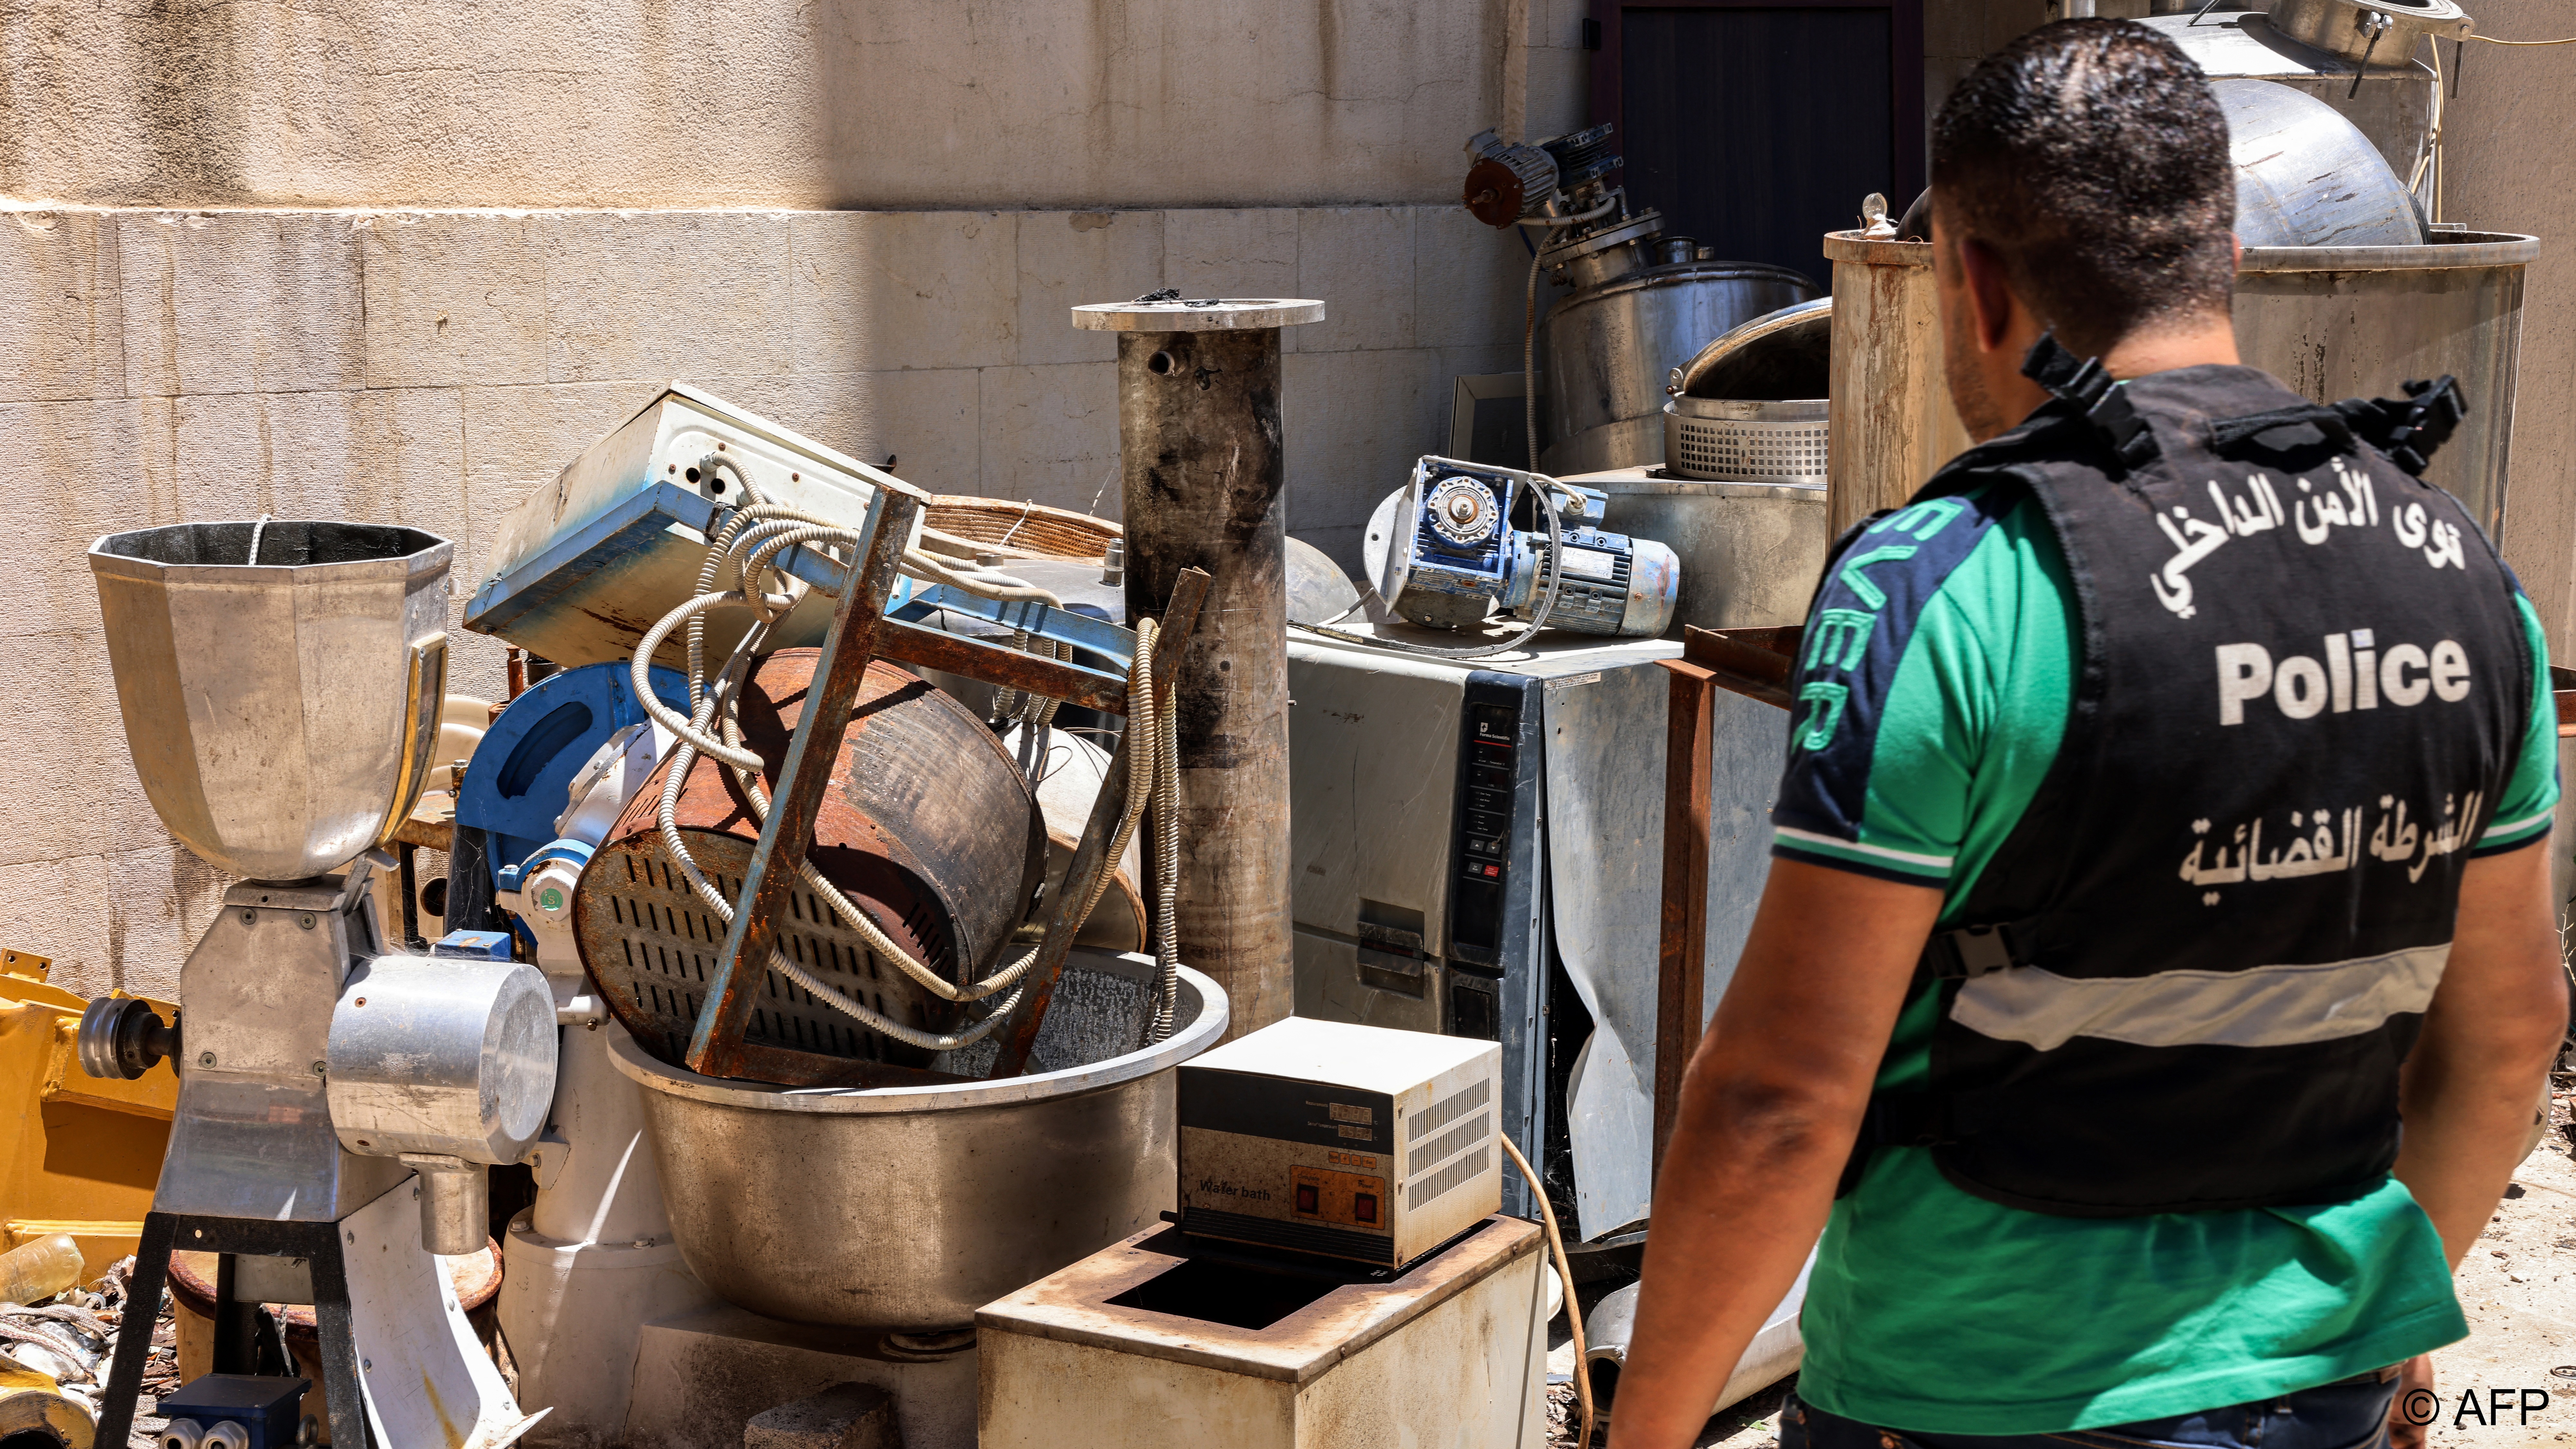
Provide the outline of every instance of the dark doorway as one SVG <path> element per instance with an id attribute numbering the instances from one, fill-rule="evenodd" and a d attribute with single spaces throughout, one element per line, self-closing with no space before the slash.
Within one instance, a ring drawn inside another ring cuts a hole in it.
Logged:
<path id="1" fill-rule="evenodd" d="M 1868 3 L 1717 3 L 1629 5 L 1597 0 L 1605 48 L 1595 65 L 1594 116 L 1616 122 L 1630 206 L 1660 208 L 1669 234 L 1689 235 L 1724 258 L 1787 266 L 1829 285 L 1818 238 L 1826 231 L 1856 227 L 1862 195 L 1881 191 L 1900 212 L 1922 183 L 1922 46 L 1920 0 L 1872 0 Z"/>

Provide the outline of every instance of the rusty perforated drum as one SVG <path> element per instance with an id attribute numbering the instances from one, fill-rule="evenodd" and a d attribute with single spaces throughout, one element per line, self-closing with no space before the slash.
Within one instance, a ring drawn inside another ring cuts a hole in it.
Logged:
<path id="1" fill-rule="evenodd" d="M 1048 844 L 1031 790 L 998 739 L 955 700 L 897 666 L 872 661 L 816 821 L 810 860 L 888 935 L 954 982 L 992 970 L 1020 924 L 1040 881 Z M 575 897 L 575 927 L 585 967 L 619 1021 L 656 1059 L 681 1062 L 727 929 L 672 863 L 657 826 L 667 762 L 628 808 L 585 870 Z M 879 1065 L 926 1066 L 930 1055 L 868 1031 L 773 972 L 766 972 L 745 1042 L 750 1078 L 790 1085 L 868 1085 Z M 878 957 L 808 891 L 797 891 L 777 946 L 827 981 L 898 1021 L 937 1033 L 960 1025 L 960 1011 Z M 760 826 L 731 772 L 700 758 L 683 786 L 674 816 L 692 856 L 720 892 L 737 899 Z M 772 792 L 811 681 L 817 650 L 783 650 L 760 665 L 744 691 L 739 711 L 747 744 L 763 757 Z"/>

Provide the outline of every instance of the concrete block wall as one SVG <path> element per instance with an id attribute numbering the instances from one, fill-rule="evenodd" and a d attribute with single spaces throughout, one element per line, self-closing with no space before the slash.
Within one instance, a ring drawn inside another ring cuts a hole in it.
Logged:
<path id="1" fill-rule="evenodd" d="M 28 700 L 0 805 L 0 943 L 56 957 L 58 982 L 165 994 L 226 883 L 163 833 L 132 777 L 83 550 L 103 532 L 162 523 L 271 513 L 407 522 L 455 540 L 457 607 L 480 579 L 493 520 L 678 377 L 928 488 L 1119 514 L 1114 338 L 1072 330 L 1065 309 L 1175 285 L 1188 294 L 1321 296 L 1329 320 L 1287 333 L 1283 400 L 1292 529 L 1354 565 L 1359 525 L 1421 453 L 1445 446 L 1453 375 L 1517 368 L 1526 264 L 1520 245 L 1449 206 L 1063 212 L 21 210 L 0 215 L 0 443 L 41 500 L 21 512 L 0 597 L 0 665 Z M 498 693 L 500 645 L 457 629 L 453 689 Z"/>
<path id="2" fill-rule="evenodd" d="M 1457 146 L 1514 109 L 1530 13 L 1552 0 L 1323 0 L 1289 7 L 1246 0 L 1027 0 L 1000 6 L 905 0 L 597 0 L 577 6 L 264 0 L 125 8 L 51 0 L 8 0 L 0 23 L 0 193 L 69 204 L 223 206 L 443 205 L 878 208 L 1295 205 L 1335 199 L 1424 204 L 1455 193 Z"/>

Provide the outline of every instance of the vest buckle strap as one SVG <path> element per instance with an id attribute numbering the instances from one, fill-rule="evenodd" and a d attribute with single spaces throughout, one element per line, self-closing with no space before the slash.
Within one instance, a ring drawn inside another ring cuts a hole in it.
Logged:
<path id="1" fill-rule="evenodd" d="M 2010 928 L 2002 924 L 1963 927 L 1931 935 L 1922 958 L 1927 974 L 1934 980 L 1973 979 L 2017 965 L 2008 932 Z"/>
<path id="2" fill-rule="evenodd" d="M 2077 410 L 2110 444 L 2123 467 L 2135 470 L 2155 458 L 2158 449 L 2148 424 L 2096 358 L 2079 359 L 2055 339 L 2053 329 L 2042 336 L 2027 353 L 2021 372 L 2049 392 Z"/>
<path id="3" fill-rule="evenodd" d="M 2432 381 L 2410 380 L 2403 383 L 2404 399 L 2345 399 L 2332 405 L 2356 433 L 2370 442 L 2406 473 L 2420 477 L 2428 465 L 2429 456 L 2448 440 L 2466 414 L 2466 401 L 2453 376 L 2446 374 Z"/>

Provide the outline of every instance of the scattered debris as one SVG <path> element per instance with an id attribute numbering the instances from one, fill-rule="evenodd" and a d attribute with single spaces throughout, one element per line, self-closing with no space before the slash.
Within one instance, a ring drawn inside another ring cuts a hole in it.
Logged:
<path id="1" fill-rule="evenodd" d="M 100 1398 L 124 1323 L 124 1310 L 135 1259 L 129 1256 L 110 1267 L 87 1291 L 74 1289 L 35 1309 L 0 1304 L 0 1324 L 22 1328 L 67 1309 L 79 1316 L 57 1319 L 85 1329 L 95 1326 L 94 1376 L 78 1386 L 64 1380 L 63 1392 L 97 1418 Z M 166 1421 L 150 1412 L 161 1397 L 177 1391 L 181 1384 L 176 1347 L 175 1299 L 165 1291 L 151 1331 L 151 1347 L 146 1362 L 129 1441 L 130 1449 L 154 1449 Z M 25 1363 L 24 1345 L 12 1340 L 5 1351 Z"/>

